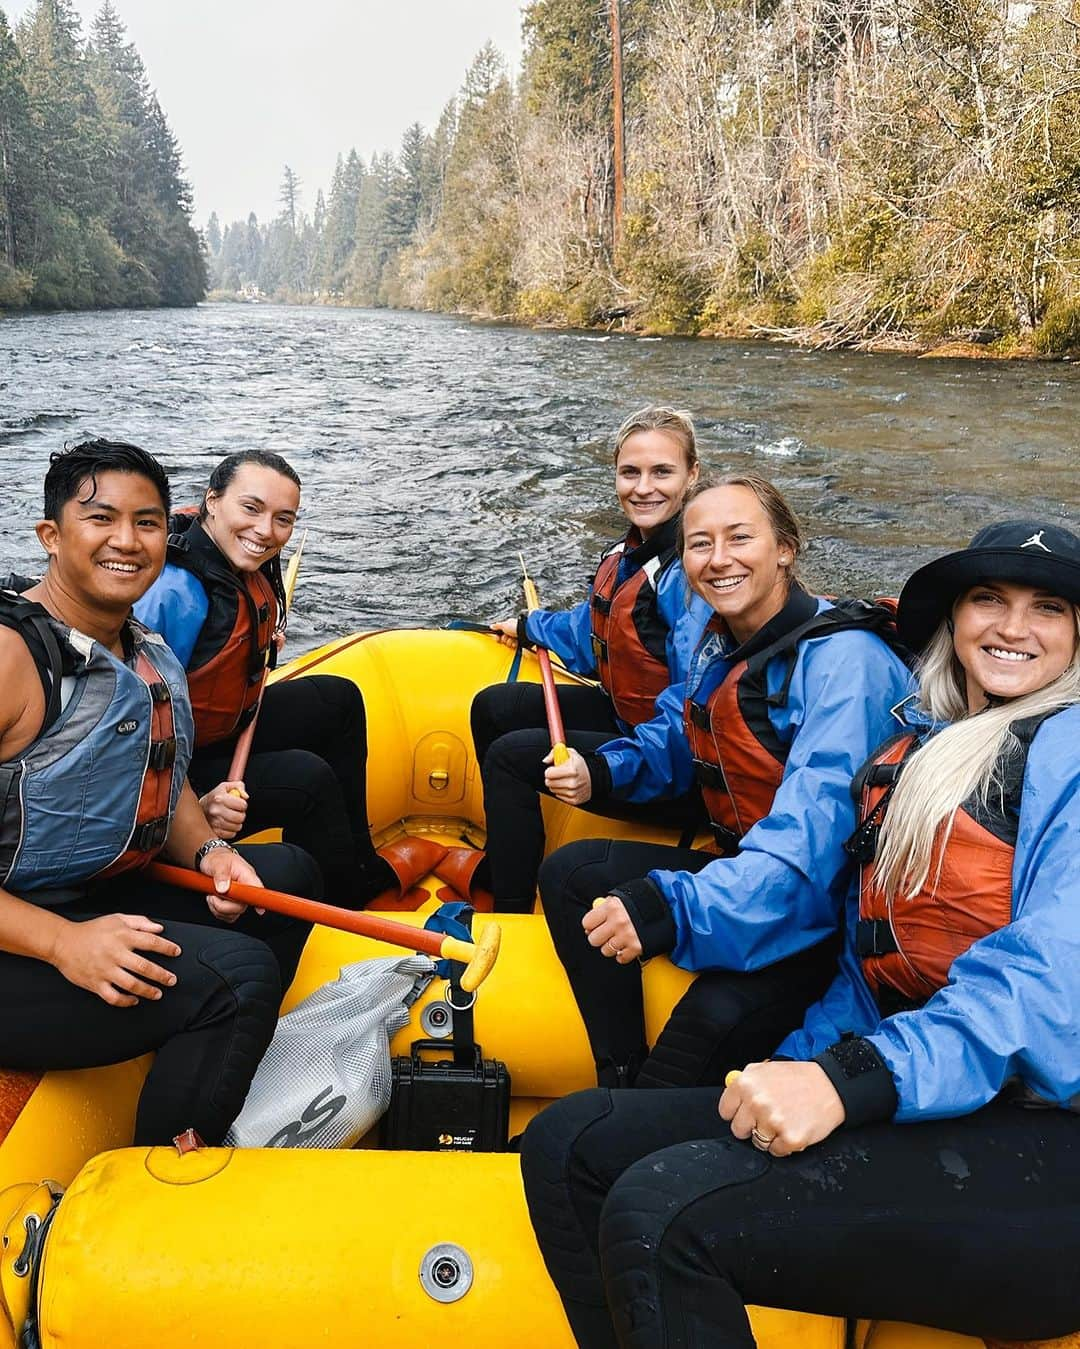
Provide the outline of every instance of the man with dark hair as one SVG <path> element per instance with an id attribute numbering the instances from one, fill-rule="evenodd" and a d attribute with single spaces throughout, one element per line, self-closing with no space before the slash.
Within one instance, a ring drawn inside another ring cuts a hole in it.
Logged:
<path id="1" fill-rule="evenodd" d="M 96 490 L 96 473 L 106 470 L 139 474 L 153 483 L 157 490 L 167 516 L 171 508 L 171 490 L 166 472 L 160 463 L 144 450 L 130 443 L 99 438 L 82 441 L 60 452 L 52 453 L 44 484 L 44 517 L 58 523 L 63 506 L 78 495 L 85 485 L 93 495 Z"/>
<path id="2" fill-rule="evenodd" d="M 165 560 L 169 491 L 164 469 L 141 448 L 97 439 L 52 456 L 45 486 L 45 517 L 35 528 L 49 561 L 43 579 L 20 593 L 0 589 L 0 922 L 0 1016 L 6 1028 L 0 1059 L 7 1068 L 55 1069 L 101 1065 L 158 1050 L 139 1103 L 134 1141 L 159 1145 L 192 1126 L 209 1142 L 220 1142 L 240 1107 L 275 1025 L 281 992 L 292 979 L 309 928 L 291 919 L 254 913 L 224 896 L 233 880 L 319 897 L 319 870 L 304 851 L 286 844 L 232 847 L 215 835 L 185 777 L 194 738 L 183 669 L 163 641 L 131 619 L 131 607 L 157 577 Z M 217 893 L 206 901 L 148 880 L 141 869 L 157 854 L 213 877 Z"/>

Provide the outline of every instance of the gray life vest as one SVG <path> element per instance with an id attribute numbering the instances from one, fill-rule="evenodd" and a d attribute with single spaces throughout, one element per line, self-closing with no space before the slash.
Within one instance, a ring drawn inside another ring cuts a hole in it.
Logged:
<path id="1" fill-rule="evenodd" d="M 68 889 L 108 870 L 113 873 L 146 864 L 163 845 L 184 783 L 193 745 L 194 728 L 183 668 L 162 638 L 131 619 L 126 628 L 129 657 L 123 661 L 93 639 L 55 620 L 41 607 L 9 591 L 0 591 L 0 622 L 21 632 L 40 670 L 48 707 L 42 732 L 15 758 L 0 764 L 0 885 L 17 894 Z M 59 698 L 61 680 L 71 696 Z"/>

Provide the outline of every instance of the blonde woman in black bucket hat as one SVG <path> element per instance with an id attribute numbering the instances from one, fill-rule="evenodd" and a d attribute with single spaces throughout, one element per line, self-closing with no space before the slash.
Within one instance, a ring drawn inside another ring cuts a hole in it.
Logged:
<path id="1" fill-rule="evenodd" d="M 876 751 L 856 779 L 860 824 L 848 845 L 860 868 L 848 898 L 846 947 L 834 985 L 767 1062 L 749 1064 L 719 1090 L 588 1092 L 569 1097 L 535 1119 L 522 1142 L 523 1171 L 534 1226 L 579 1343 L 586 1346 L 752 1346 L 745 1304 L 914 1322 L 992 1339 L 1049 1339 L 1080 1329 L 1080 612 L 1080 538 L 1049 521 L 1016 521 L 987 527 L 967 546 L 916 571 L 900 595 L 899 630 L 922 655 L 919 692 L 905 708 L 906 731 Z"/>

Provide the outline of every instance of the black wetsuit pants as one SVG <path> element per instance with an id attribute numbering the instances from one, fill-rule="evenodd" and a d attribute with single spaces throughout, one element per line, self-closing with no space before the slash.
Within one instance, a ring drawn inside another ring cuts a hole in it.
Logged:
<path id="1" fill-rule="evenodd" d="M 338 676 L 314 675 L 269 685 L 265 694 L 244 779 L 249 798 L 244 834 L 281 827 L 284 840 L 301 847 L 315 858 L 323 874 L 327 900 L 344 907 L 359 907 L 378 892 L 397 884 L 392 871 L 375 854 L 369 831 L 366 800 L 367 737 L 365 708 L 361 692 L 351 681 Z M 235 738 L 197 749 L 189 770 L 189 778 L 200 796 L 227 779 Z"/>
<path id="2" fill-rule="evenodd" d="M 539 793 L 546 793 L 544 759 L 551 747 L 545 716 L 542 686 L 530 683 L 508 683 L 486 687 L 473 701 L 471 715 L 473 739 L 482 774 L 487 835 L 486 850 L 496 910 L 526 912 L 532 911 L 545 838 Z M 595 687 L 560 685 L 558 695 L 568 745 L 585 755 L 596 751 L 600 746 L 623 735 L 606 694 Z M 580 809 L 610 818 L 643 820 L 654 825 L 684 829 L 705 821 L 699 795 L 696 790 L 680 798 L 638 805 L 620 801 L 609 795 L 596 795 Z"/>
<path id="3" fill-rule="evenodd" d="M 768 1056 L 788 1033 L 801 1025 L 807 1008 L 824 994 L 836 971 L 838 941 L 829 940 L 754 973 L 716 971 L 700 974 L 677 1005 L 650 1055 L 645 1033 L 641 971 L 638 962 L 622 965 L 588 944 L 581 923 L 594 901 L 622 882 L 642 877 L 652 869 L 698 871 L 716 859 L 711 853 L 654 844 L 587 839 L 561 848 L 545 861 L 540 871 L 540 893 L 554 946 L 564 966 L 587 1030 L 601 1085 L 635 1085 L 643 1087 L 688 1087 L 722 1082 L 727 1070 Z"/>
<path id="4" fill-rule="evenodd" d="M 916 1322 L 971 1335 L 1027 1340 L 1059 1337 L 1080 1327 L 1080 1117 L 1057 1110 L 1028 1110 L 999 1102 L 966 1117 L 915 1124 L 876 1123 L 838 1132 L 801 1154 L 777 1160 L 734 1138 L 717 1113 L 718 1089 L 664 1092 L 592 1090 L 559 1101 L 532 1121 L 523 1139 L 522 1162 L 527 1199 L 539 1243 L 579 1344 L 590 1349 L 746 1349 L 754 1344 L 743 1305 L 755 1304 L 830 1315 Z"/>
<path id="5" fill-rule="evenodd" d="M 157 1052 L 138 1104 L 134 1140 L 137 1145 L 165 1144 L 191 1126 L 210 1144 L 219 1144 L 244 1102 L 251 1079 L 275 1029 L 282 994 L 291 982 L 311 926 L 277 914 L 248 911 L 231 925 L 213 918 L 204 897 L 157 883 L 136 872 L 91 886 L 84 900 L 58 911 L 80 921 L 112 913 L 143 915 L 164 923 L 164 935 L 181 946 L 179 957 L 148 956 L 177 975 L 177 983 L 156 1000 L 141 999 L 134 1007 L 112 1007 L 95 994 L 69 983 L 55 967 L 37 960 L 0 952 L 0 1062 L 4 1067 L 40 1070 L 92 1067 L 120 1062 L 153 1050 Z M 312 858 L 289 844 L 243 845 L 239 849 L 268 887 L 321 899 L 321 880 Z"/>

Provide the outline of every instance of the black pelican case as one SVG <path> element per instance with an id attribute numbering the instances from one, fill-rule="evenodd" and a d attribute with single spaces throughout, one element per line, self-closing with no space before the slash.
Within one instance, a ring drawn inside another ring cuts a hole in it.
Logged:
<path id="1" fill-rule="evenodd" d="M 507 1066 L 501 1061 L 483 1059 L 480 1046 L 470 1041 L 462 1046 L 443 1040 L 420 1040 L 413 1043 L 411 1055 L 396 1057 L 392 1062 L 392 1093 L 390 1106 L 381 1123 L 380 1140 L 383 1147 L 400 1150 L 499 1152 L 507 1150 L 511 1080 Z M 435 1059 L 421 1057 L 426 1050 L 448 1056 Z"/>

